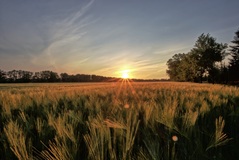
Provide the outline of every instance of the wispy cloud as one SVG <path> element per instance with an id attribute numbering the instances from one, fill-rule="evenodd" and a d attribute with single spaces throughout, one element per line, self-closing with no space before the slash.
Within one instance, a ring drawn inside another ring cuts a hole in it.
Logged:
<path id="1" fill-rule="evenodd" d="M 63 14 L 63 18 L 53 17 L 51 18 L 47 17 L 47 25 L 46 29 L 48 34 L 46 35 L 48 40 L 45 48 L 40 52 L 42 53 L 32 55 L 31 60 L 32 64 L 42 66 L 47 65 L 51 65 L 57 68 L 61 68 L 70 63 L 74 63 L 78 57 L 77 54 L 82 51 L 82 46 L 84 43 L 83 38 L 87 33 L 87 26 L 92 23 L 90 15 L 85 15 L 90 8 L 94 1 L 90 1 L 90 2 L 77 10 L 73 9 L 71 13 L 67 13 Z M 82 63 L 88 60 L 89 57 L 81 53 L 81 59 L 77 63 Z"/>

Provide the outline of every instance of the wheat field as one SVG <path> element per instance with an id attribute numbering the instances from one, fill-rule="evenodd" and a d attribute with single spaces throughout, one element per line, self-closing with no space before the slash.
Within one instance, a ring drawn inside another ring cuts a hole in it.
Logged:
<path id="1" fill-rule="evenodd" d="M 219 85 L 188 83 L 164 82 L 132 82 L 128 80 L 123 80 L 119 82 L 101 83 L 57 83 L 31 84 L 0 84 L 0 159 L 11 160 L 17 159 L 24 160 L 76 160 L 80 159 L 101 160 L 111 159 L 116 160 L 186 160 L 216 159 L 218 160 L 225 159 L 239 159 L 239 88 Z"/>

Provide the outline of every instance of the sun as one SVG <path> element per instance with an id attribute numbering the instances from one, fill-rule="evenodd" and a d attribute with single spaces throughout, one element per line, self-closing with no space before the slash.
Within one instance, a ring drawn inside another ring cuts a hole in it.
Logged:
<path id="1" fill-rule="evenodd" d="M 124 79 L 128 79 L 129 78 L 129 74 L 126 72 L 124 73 L 122 73 L 122 78 Z"/>
<path id="2" fill-rule="evenodd" d="M 129 71 L 127 70 L 126 70 L 122 71 L 122 73 L 121 78 L 126 79 L 130 78 L 129 77 Z"/>

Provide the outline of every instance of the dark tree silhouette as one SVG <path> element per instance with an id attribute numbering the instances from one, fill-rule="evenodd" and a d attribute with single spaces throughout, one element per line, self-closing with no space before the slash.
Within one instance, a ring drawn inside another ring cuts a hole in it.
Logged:
<path id="1" fill-rule="evenodd" d="M 224 59 L 227 54 L 226 55 L 225 49 L 227 48 L 227 44 L 217 43 L 215 38 L 211 37 L 210 34 L 204 35 L 206 34 L 201 34 L 198 38 L 195 44 L 195 46 L 192 50 L 197 60 L 197 64 L 199 68 L 200 78 L 202 83 L 203 75 L 208 74 L 209 74 L 209 77 L 211 77 L 213 83 L 215 80 L 215 75 L 217 71 L 217 69 L 216 62 L 220 62 Z"/>
<path id="2" fill-rule="evenodd" d="M 21 70 L 15 70 L 9 71 L 7 72 L 0 69 L 0 83 L 6 83 L 4 82 L 11 83 L 15 83 L 34 82 L 60 82 L 116 82 L 120 80 L 120 78 L 110 77 L 106 77 L 97 75 L 81 74 L 70 75 L 66 73 L 61 73 L 59 78 L 59 76 L 58 73 L 51 71 L 47 70 L 45 71 L 35 72 L 35 73 L 27 71 Z M 135 81 L 159 81 L 155 79 L 146 79 L 148 80 L 140 79 L 132 79 Z"/>
<path id="3" fill-rule="evenodd" d="M 60 75 L 62 82 L 70 82 L 70 76 L 66 73 L 61 73 Z"/>
<path id="4" fill-rule="evenodd" d="M 0 83 L 2 83 L 6 82 L 6 77 L 7 73 L 4 71 L 0 69 Z"/>
<path id="5" fill-rule="evenodd" d="M 40 78 L 42 81 L 43 82 L 56 82 L 60 80 L 60 79 L 59 75 L 55 72 L 49 71 L 41 71 L 40 74 Z"/>
<path id="6" fill-rule="evenodd" d="M 7 74 L 7 81 L 10 82 L 14 82 L 18 79 L 19 75 L 18 77 L 18 71 L 16 70 L 11 70 L 13 71 L 8 71 Z"/>
<path id="7" fill-rule="evenodd" d="M 18 72 L 18 80 L 17 78 L 16 82 L 30 82 L 32 78 L 33 74 L 33 73 L 29 71 L 20 70 L 16 71 Z"/>
<path id="8" fill-rule="evenodd" d="M 229 60 L 229 65 L 230 63 L 229 68 L 230 80 L 233 81 L 237 81 L 238 84 L 239 78 L 239 30 L 235 32 L 236 36 L 235 34 L 234 39 L 235 40 L 231 41 L 234 45 L 230 46 L 230 52 L 231 58 Z"/>

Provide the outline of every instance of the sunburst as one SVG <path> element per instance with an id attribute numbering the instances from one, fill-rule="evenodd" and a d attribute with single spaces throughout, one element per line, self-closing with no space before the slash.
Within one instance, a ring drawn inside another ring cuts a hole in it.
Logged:
<path id="1" fill-rule="evenodd" d="M 128 70 L 124 70 L 120 73 L 122 73 L 121 76 L 121 78 L 126 79 L 130 78 L 129 77 L 129 71 Z"/>

